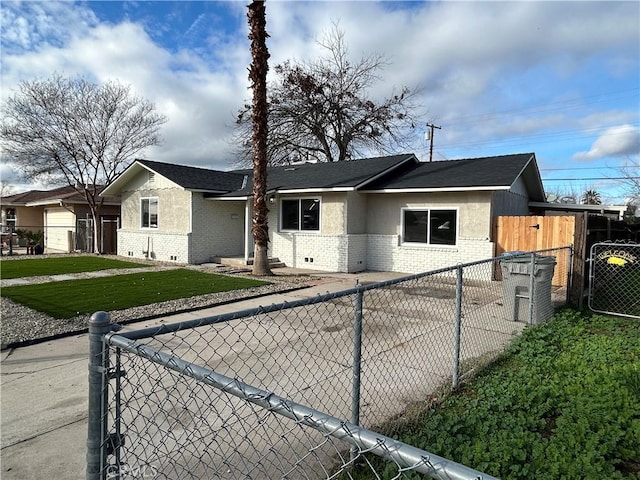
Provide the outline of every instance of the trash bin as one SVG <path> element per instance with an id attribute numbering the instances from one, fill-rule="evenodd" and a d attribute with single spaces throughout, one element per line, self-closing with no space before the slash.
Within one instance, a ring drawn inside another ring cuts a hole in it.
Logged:
<path id="1" fill-rule="evenodd" d="M 504 311 L 505 319 L 529 323 L 529 308 L 532 266 L 531 255 L 518 252 L 504 254 L 500 262 L 502 271 L 503 281 Z M 538 324 L 543 323 L 553 316 L 554 311 L 551 300 L 551 290 L 556 260 L 555 256 L 546 256 L 535 254 L 533 297 L 533 309 L 532 324 Z"/>

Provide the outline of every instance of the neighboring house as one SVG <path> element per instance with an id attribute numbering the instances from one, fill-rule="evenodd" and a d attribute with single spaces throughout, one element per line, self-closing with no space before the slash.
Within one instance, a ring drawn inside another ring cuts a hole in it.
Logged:
<path id="1" fill-rule="evenodd" d="M 412 154 L 389 156 L 335 163 L 300 164 L 268 168 L 269 254 L 291 267 L 344 272 L 371 270 L 418 272 L 494 256 L 493 219 L 500 215 L 529 215 L 529 201 L 543 202 L 545 196 L 534 153 L 422 163 Z M 251 234 L 252 200 L 252 170 L 217 171 L 145 160 L 137 160 L 103 191 L 103 195 L 120 195 L 122 207 L 122 225 L 118 233 L 118 255 L 198 264 L 210 261 L 214 257 L 240 256 L 249 261 L 253 250 Z"/>
<path id="2" fill-rule="evenodd" d="M 93 252 L 92 234 L 92 222 L 90 210 L 85 199 L 70 186 L 65 186 L 47 191 L 34 190 L 4 197 L 0 199 L 2 207 L 2 227 L 4 232 L 10 228 L 44 232 L 44 253 L 66 253 L 74 251 Z M 104 197 L 100 213 L 100 220 L 103 227 L 100 241 L 101 253 L 116 253 L 116 234 L 120 213 L 119 198 Z"/>
<path id="3" fill-rule="evenodd" d="M 542 215 L 563 215 L 579 213 L 585 213 L 589 215 L 597 215 L 609 218 L 613 220 L 622 220 L 629 207 L 626 205 L 595 205 L 573 204 L 538 202 L 530 202 L 529 205 L 533 212 Z"/>

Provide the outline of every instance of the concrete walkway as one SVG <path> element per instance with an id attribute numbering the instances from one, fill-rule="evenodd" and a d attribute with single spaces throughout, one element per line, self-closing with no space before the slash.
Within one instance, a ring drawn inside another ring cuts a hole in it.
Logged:
<path id="1" fill-rule="evenodd" d="M 0 476 L 3 480 L 47 478 L 80 479 L 85 477 L 85 462 L 87 427 L 87 372 L 88 340 L 87 335 L 78 335 L 23 348 L 1 351 L 1 469 Z M 370 283 L 399 277 L 405 274 L 368 272 L 360 274 L 335 274 L 330 276 L 319 274 L 322 280 L 315 286 L 283 294 L 279 294 L 162 318 L 164 324 L 203 316 L 207 316 L 311 297 L 321 294 L 353 288 L 357 279 L 362 283 Z M 137 329 L 152 325 L 154 321 L 139 323 L 129 327 Z M 278 273 L 313 273 L 281 269 Z"/>

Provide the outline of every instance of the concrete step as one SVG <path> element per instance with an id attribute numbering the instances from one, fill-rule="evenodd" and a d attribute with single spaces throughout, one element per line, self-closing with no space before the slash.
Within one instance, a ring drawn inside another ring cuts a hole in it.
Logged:
<path id="1" fill-rule="evenodd" d="M 214 263 L 240 268 L 245 268 L 253 265 L 253 258 L 249 258 L 245 263 L 244 257 L 216 257 L 211 257 L 211 261 Z M 269 257 L 269 264 L 270 268 L 280 268 L 287 266 L 276 257 Z"/>

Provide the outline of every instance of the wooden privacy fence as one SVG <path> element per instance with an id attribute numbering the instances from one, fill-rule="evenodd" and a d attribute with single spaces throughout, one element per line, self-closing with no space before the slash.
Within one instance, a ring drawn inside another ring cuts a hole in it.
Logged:
<path id="1" fill-rule="evenodd" d="M 574 244 L 576 220 L 574 215 L 568 216 L 501 216 L 497 217 L 495 226 L 496 256 L 499 256 L 506 252 L 517 251 L 534 251 L 561 247 Z M 558 258 L 552 283 L 555 286 L 567 286 L 568 256 L 562 256 Z"/>

